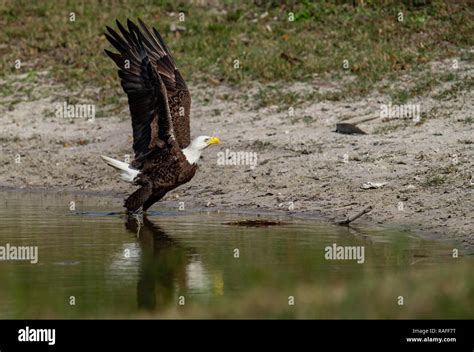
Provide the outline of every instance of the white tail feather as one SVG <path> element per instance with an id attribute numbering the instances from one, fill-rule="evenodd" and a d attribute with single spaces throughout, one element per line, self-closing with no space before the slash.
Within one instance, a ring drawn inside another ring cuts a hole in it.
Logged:
<path id="1" fill-rule="evenodd" d="M 139 172 L 139 171 L 130 167 L 129 164 L 118 160 L 116 160 L 106 156 L 101 156 L 104 161 L 110 166 L 120 171 L 120 176 L 122 180 L 128 182 L 133 183 L 134 179 L 138 176 Z"/>

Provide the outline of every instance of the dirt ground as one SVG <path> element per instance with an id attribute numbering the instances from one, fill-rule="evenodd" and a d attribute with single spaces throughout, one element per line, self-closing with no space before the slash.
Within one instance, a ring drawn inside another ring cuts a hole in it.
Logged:
<path id="1" fill-rule="evenodd" d="M 451 99 L 439 101 L 431 95 L 408 101 L 421 106 L 422 120 L 418 124 L 409 119 L 393 119 L 386 121 L 380 118 L 380 104 L 386 104 L 391 98 L 374 93 L 362 99 L 345 98 L 339 101 L 309 101 L 301 106 L 294 106 L 294 116 L 289 116 L 288 107 L 278 105 L 256 108 L 254 102 L 258 87 L 241 91 L 225 86 L 202 85 L 190 87 L 193 98 L 192 135 L 218 135 L 222 144 L 207 149 L 202 158 L 199 171 L 192 181 L 168 194 L 163 205 L 178 207 L 182 201 L 186 208 L 243 209 L 298 213 L 333 222 L 358 212 L 370 204 L 374 209 L 356 221 L 361 224 L 408 227 L 427 237 L 461 241 L 467 246 L 474 246 L 473 219 L 473 143 L 472 112 L 474 108 L 473 91 L 465 91 Z M 99 193 L 107 197 L 116 197 L 118 206 L 122 197 L 132 192 L 135 187 L 120 180 L 113 170 L 102 162 L 100 154 L 124 160 L 127 154 L 131 155 L 131 128 L 128 111 L 124 110 L 119 116 L 101 117 L 91 122 L 83 118 L 59 118 L 54 115 L 54 108 L 68 90 L 64 87 L 49 87 L 47 98 L 43 95 L 44 87 L 38 85 L 29 97 L 20 97 L 20 102 L 7 109 L 8 98 L 2 98 L 0 121 L 0 186 L 19 189 L 45 189 L 49 191 L 61 190 Z M 253 170 L 249 165 L 219 165 L 218 153 L 227 149 L 232 152 L 257 152 L 258 164 Z M 281 86 L 282 91 L 294 90 L 300 92 L 311 90 L 336 89 L 338 84 L 316 81 L 311 84 L 300 84 L 289 87 Z M 346 135 L 333 132 L 337 122 L 356 122 L 367 135 Z M 362 185 L 367 182 L 385 183 L 380 189 L 363 189 Z M 459 67 L 460 75 L 473 75 L 473 66 Z M 407 78 L 402 76 L 396 84 L 403 85 Z"/>

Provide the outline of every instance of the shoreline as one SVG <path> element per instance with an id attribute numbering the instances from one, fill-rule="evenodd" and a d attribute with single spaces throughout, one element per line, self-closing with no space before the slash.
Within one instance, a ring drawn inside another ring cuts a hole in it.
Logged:
<path id="1" fill-rule="evenodd" d="M 474 255 L 474 245 L 448 237 L 444 236 L 439 233 L 430 233 L 420 227 L 416 227 L 405 224 L 385 223 L 387 224 L 375 224 L 364 217 L 368 216 L 366 214 L 347 225 L 340 225 L 333 219 L 323 216 L 321 212 L 309 211 L 311 212 L 297 211 L 271 210 L 254 208 L 206 207 L 198 206 L 192 203 L 191 207 L 187 207 L 185 212 L 208 212 L 241 215 L 258 216 L 284 219 L 293 220 L 291 219 L 317 222 L 327 226 L 338 226 L 346 228 L 349 234 L 357 236 L 358 231 L 363 232 L 368 229 L 381 231 L 386 230 L 393 230 L 411 233 L 422 240 L 431 241 L 437 241 L 445 244 L 449 244 L 461 246 L 460 250 L 465 251 L 460 255 Z M 53 191 L 61 195 L 70 195 L 89 198 L 104 197 L 115 202 L 114 206 L 120 206 L 122 202 L 121 196 L 109 191 L 98 192 L 63 189 Z M 20 189 L 9 186 L 0 185 L 0 194 L 5 192 L 14 193 L 24 193 L 45 194 L 52 195 L 51 189 L 41 188 L 24 188 Z M 170 210 L 174 209 L 179 211 L 176 201 L 166 200 L 157 203 L 151 211 Z M 164 209 L 156 209 L 157 206 Z"/>

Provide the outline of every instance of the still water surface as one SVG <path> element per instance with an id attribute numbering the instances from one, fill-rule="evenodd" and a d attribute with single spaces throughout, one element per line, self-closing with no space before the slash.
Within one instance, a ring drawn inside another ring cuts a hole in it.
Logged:
<path id="1" fill-rule="evenodd" d="M 28 261 L 0 261 L 0 318 L 161 318 L 239 317 L 262 318 L 436 318 L 473 317 L 474 288 L 471 280 L 474 267 L 473 257 L 462 251 L 459 259 L 452 258 L 453 244 L 422 240 L 406 231 L 353 229 L 286 217 L 228 214 L 213 212 L 180 212 L 173 210 L 154 211 L 140 222 L 120 214 L 121 208 L 102 198 L 54 194 L 3 192 L 0 204 L 0 246 L 38 246 L 38 263 L 32 264 Z M 325 248 L 334 244 L 344 246 L 360 246 L 364 248 L 364 263 L 359 264 L 354 260 L 325 260 Z M 279 225 L 263 227 L 236 226 L 234 222 L 257 219 L 280 221 Z M 70 210 L 71 199 L 77 209 Z"/>

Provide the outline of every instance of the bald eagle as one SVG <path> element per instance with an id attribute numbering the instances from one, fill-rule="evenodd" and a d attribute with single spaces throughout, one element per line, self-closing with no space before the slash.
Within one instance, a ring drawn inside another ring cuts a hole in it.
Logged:
<path id="1" fill-rule="evenodd" d="M 116 23 L 121 35 L 107 26 L 108 33 L 104 33 L 107 39 L 119 53 L 104 50 L 119 68 L 118 72 L 124 92 L 127 94 L 132 123 L 134 159 L 130 164 L 104 156 L 101 157 L 107 164 L 120 171 L 121 179 L 140 187 L 125 200 L 124 205 L 129 212 L 145 211 L 170 191 L 192 179 L 197 169 L 197 163 L 203 150 L 210 145 L 219 143 L 218 137 L 200 136 L 191 141 L 189 116 L 191 103 L 190 93 L 183 78 L 178 70 L 167 46 L 158 31 L 154 28 L 150 31 L 139 18 L 139 27 L 129 20 L 127 22 L 128 31 L 118 20 Z"/>

